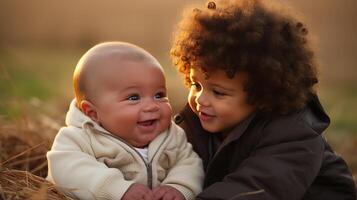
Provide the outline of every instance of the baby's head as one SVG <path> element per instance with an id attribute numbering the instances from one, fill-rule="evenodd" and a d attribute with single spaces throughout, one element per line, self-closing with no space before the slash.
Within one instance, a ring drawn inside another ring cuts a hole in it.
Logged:
<path id="1" fill-rule="evenodd" d="M 201 108 L 197 104 L 204 101 L 198 101 L 197 95 L 203 94 L 202 87 L 194 82 L 197 77 L 216 85 L 216 79 L 227 88 L 234 90 L 233 94 L 243 95 L 241 104 L 235 109 L 230 106 L 223 107 L 228 103 L 224 103 L 216 111 L 226 110 L 229 115 L 226 120 L 236 118 L 233 116 L 240 112 L 245 112 L 233 122 L 238 122 L 253 111 L 259 109 L 271 112 L 275 114 L 284 114 L 292 112 L 304 106 L 317 81 L 315 64 L 312 52 L 306 39 L 307 31 L 304 25 L 276 7 L 265 5 L 261 0 L 217 0 L 217 3 L 209 2 L 205 7 L 187 10 L 177 30 L 171 51 L 172 58 L 179 71 L 185 75 L 187 85 L 191 85 L 190 97 L 189 101 L 192 109 L 198 113 Z M 213 93 L 219 96 L 221 92 L 212 89 Z M 214 113 L 206 110 L 209 116 Z M 204 105 L 208 106 L 208 100 Z M 239 84 L 234 86 L 228 84 Z M 246 113 L 242 108 L 246 108 Z M 218 128 L 213 130 L 222 130 Z"/>
<path id="2" fill-rule="evenodd" d="M 109 42 L 98 44 L 85 53 L 79 61 L 74 71 L 73 80 L 75 94 L 78 108 L 85 114 L 100 125 L 109 132 L 122 138 L 135 147 L 142 147 L 147 145 L 159 134 L 169 127 L 171 119 L 172 110 L 167 97 L 166 85 L 163 70 L 160 64 L 153 56 L 143 49 L 137 46 L 128 43 L 120 42 Z"/>

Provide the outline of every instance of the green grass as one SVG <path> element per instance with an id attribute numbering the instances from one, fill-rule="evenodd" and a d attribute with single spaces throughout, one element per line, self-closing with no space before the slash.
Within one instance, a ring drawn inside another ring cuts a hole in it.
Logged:
<path id="1" fill-rule="evenodd" d="M 49 101 L 63 97 L 69 96 L 72 93 L 67 89 L 71 87 L 71 75 L 77 58 L 81 52 L 78 50 L 63 50 L 59 52 L 57 49 L 31 48 L 21 47 L 23 48 L 9 48 L 0 50 L 0 115 L 7 119 L 13 119 L 19 116 L 21 112 L 21 108 L 19 104 L 27 103 L 34 99 L 37 99 L 41 101 Z"/>
<path id="2" fill-rule="evenodd" d="M 353 84 L 344 84 L 342 85 L 338 85 L 326 87 L 321 87 L 321 93 L 320 98 L 326 109 L 331 118 L 331 125 L 330 130 L 346 134 L 350 134 L 357 135 L 357 85 Z"/>

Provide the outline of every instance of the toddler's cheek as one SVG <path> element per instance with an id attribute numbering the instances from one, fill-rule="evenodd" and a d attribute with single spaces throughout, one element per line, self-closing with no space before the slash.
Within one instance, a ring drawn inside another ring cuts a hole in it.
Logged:
<path id="1" fill-rule="evenodd" d="M 197 98 L 195 96 L 190 94 L 188 97 L 188 102 L 191 109 L 196 113 L 197 109 L 196 111 L 197 104 L 195 100 Z"/>

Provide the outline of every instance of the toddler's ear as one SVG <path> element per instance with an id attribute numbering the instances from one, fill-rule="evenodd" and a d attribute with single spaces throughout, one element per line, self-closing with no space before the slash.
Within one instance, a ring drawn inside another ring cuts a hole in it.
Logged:
<path id="1" fill-rule="evenodd" d="M 95 106 L 93 104 L 86 100 L 82 100 L 80 104 L 80 108 L 84 114 L 91 118 L 93 121 L 98 122 L 99 122 L 97 112 Z"/>

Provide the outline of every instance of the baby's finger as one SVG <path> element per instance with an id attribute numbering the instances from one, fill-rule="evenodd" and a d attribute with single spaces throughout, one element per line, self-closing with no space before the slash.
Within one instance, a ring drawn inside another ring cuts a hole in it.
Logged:
<path id="1" fill-rule="evenodd" d="M 171 193 L 167 192 L 167 194 L 166 192 L 162 199 L 163 200 L 174 200 L 175 198 L 175 196 Z"/>
<path id="2" fill-rule="evenodd" d="M 161 188 L 155 188 L 153 192 L 154 196 L 154 198 L 155 200 L 159 200 L 162 199 L 166 192 L 166 190 L 164 190 Z"/>
<path id="3" fill-rule="evenodd" d="M 150 190 L 148 191 L 146 191 L 145 195 L 143 197 L 144 200 L 155 200 L 153 192 Z"/>

